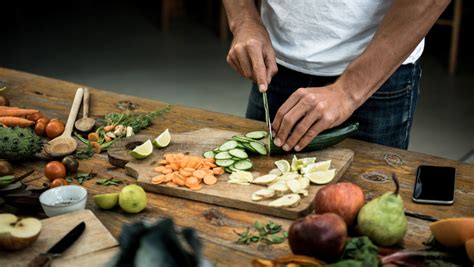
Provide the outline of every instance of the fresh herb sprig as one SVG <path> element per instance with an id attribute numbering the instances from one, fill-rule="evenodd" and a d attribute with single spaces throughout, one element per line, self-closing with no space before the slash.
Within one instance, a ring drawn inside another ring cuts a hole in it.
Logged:
<path id="1" fill-rule="evenodd" d="M 121 125 L 128 126 L 132 127 L 134 132 L 136 133 L 150 126 L 153 119 L 166 113 L 171 110 L 171 106 L 169 105 L 163 109 L 159 109 L 149 113 L 144 114 L 136 113 L 132 113 L 128 111 L 124 113 L 108 113 L 104 118 L 106 125 Z"/>
<path id="2" fill-rule="evenodd" d="M 73 180 L 77 180 L 80 185 L 81 183 L 81 185 L 86 181 L 91 179 L 95 177 L 97 174 L 92 171 L 94 170 L 92 170 L 88 173 L 78 173 L 73 176 L 70 176 L 66 177 L 66 181 L 67 181 L 72 184 Z"/>
<path id="3" fill-rule="evenodd" d="M 250 228 L 248 228 L 242 233 L 235 232 L 239 237 L 235 243 L 241 244 L 248 245 L 252 243 L 264 242 L 268 244 L 279 244 L 284 242 L 288 236 L 287 232 L 282 230 L 282 226 L 271 221 L 270 220 L 267 224 L 263 224 L 257 220 L 254 226 L 257 231 L 250 231 Z"/>
<path id="4" fill-rule="evenodd" d="M 96 184 L 107 186 L 114 185 L 114 186 L 118 186 L 118 185 L 123 183 L 123 181 L 119 180 L 114 180 L 113 177 L 112 178 L 106 179 L 98 179 L 96 180 Z"/>
<path id="5" fill-rule="evenodd" d="M 94 154 L 93 148 L 92 145 L 89 144 L 84 148 L 76 151 L 75 155 L 74 155 L 76 159 L 87 159 L 93 156 Z"/>

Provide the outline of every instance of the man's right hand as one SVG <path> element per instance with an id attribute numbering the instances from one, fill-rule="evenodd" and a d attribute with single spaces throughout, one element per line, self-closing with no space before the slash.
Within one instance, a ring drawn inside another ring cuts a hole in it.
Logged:
<path id="1" fill-rule="evenodd" d="M 259 92 L 265 92 L 272 78 L 277 72 L 277 68 L 274 51 L 268 34 L 265 28 L 261 23 L 254 21 L 247 21 L 235 26 L 234 34 L 234 38 L 226 60 L 232 68 L 243 76 L 256 82 L 259 87 Z"/>

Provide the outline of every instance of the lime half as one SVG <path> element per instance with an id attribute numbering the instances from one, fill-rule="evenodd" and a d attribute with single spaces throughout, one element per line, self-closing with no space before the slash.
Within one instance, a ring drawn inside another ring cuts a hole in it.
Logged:
<path id="1" fill-rule="evenodd" d="M 286 173 L 290 171 L 290 163 L 286 160 L 282 159 L 282 160 L 275 161 L 275 165 L 277 166 L 278 170 L 280 170 L 281 173 Z"/>
<path id="2" fill-rule="evenodd" d="M 136 147 L 136 148 L 129 152 L 130 155 L 136 159 L 143 159 L 149 156 L 153 153 L 153 146 L 151 140 L 147 140 L 146 142 L 141 145 Z"/>
<path id="3" fill-rule="evenodd" d="M 154 145 L 159 148 L 163 148 L 168 146 L 171 140 L 171 136 L 169 130 L 167 129 L 162 133 L 157 137 L 157 138 L 153 140 L 153 145 Z"/>
<path id="4" fill-rule="evenodd" d="M 312 173 L 320 171 L 325 171 L 329 170 L 331 164 L 331 160 L 326 160 L 328 161 L 323 161 L 310 164 L 305 167 L 302 168 L 302 173 L 305 174 Z"/>
<path id="5" fill-rule="evenodd" d="M 326 184 L 330 182 L 334 179 L 335 175 L 335 169 L 330 169 L 332 170 L 323 171 L 319 171 L 307 174 L 303 177 L 306 177 L 310 179 L 310 181 L 314 183 L 319 185 Z"/>

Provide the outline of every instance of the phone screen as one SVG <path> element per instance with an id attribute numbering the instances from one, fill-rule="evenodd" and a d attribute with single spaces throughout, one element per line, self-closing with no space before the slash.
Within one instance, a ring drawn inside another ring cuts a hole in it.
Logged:
<path id="1" fill-rule="evenodd" d="M 455 168 L 451 167 L 444 167 L 423 165 L 418 167 L 417 175 L 413 195 L 413 200 L 417 202 L 440 204 L 452 204 L 454 200 L 455 180 Z"/>

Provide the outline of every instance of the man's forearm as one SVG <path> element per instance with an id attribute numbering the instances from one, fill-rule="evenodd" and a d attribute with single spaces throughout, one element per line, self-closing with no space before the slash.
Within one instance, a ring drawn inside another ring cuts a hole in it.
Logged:
<path id="1" fill-rule="evenodd" d="M 365 51 L 357 58 L 353 61 L 337 81 L 346 91 L 357 107 L 363 104 L 390 76 L 409 55 L 425 36 L 449 3 L 449 0 L 441 0 L 437 1 L 429 0 L 395 0 Z"/>
<path id="2" fill-rule="evenodd" d="M 237 28 L 238 29 L 240 25 L 247 22 L 256 23 L 262 23 L 254 0 L 223 0 L 223 4 L 228 18 L 230 31 L 231 30 L 234 34 Z"/>

